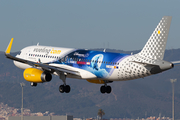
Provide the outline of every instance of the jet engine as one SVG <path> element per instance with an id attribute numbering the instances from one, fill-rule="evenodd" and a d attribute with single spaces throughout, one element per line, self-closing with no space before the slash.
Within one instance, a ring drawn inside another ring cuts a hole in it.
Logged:
<path id="1" fill-rule="evenodd" d="M 51 81 L 52 77 L 53 76 L 49 73 L 47 73 L 41 70 L 34 68 L 27 68 L 26 70 L 25 68 L 23 75 L 25 80 L 30 82 L 37 83 L 47 82 Z"/>

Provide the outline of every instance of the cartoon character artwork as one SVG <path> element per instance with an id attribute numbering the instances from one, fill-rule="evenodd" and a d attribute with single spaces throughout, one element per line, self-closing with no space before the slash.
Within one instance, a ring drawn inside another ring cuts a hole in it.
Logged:
<path id="1" fill-rule="evenodd" d="M 99 70 L 101 66 L 101 64 L 103 60 L 103 55 L 101 54 L 97 54 L 99 55 L 95 55 L 92 59 L 91 65 L 93 69 Z"/>

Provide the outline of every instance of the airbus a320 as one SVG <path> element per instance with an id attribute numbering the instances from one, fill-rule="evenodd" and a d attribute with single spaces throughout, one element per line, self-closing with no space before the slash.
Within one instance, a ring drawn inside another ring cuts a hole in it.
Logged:
<path id="1" fill-rule="evenodd" d="M 86 80 L 91 83 L 104 84 L 100 88 L 100 93 L 111 93 L 112 89 L 108 84 L 117 81 L 124 81 L 136 79 L 141 78 L 162 72 L 173 68 L 176 63 L 165 61 L 163 59 L 170 26 L 172 16 L 164 16 L 159 23 L 152 34 L 142 50 L 138 53 L 133 55 L 119 53 L 115 53 L 105 52 L 82 49 L 78 49 L 57 47 L 43 46 L 39 45 L 33 46 L 29 46 L 21 50 L 21 52 L 15 56 L 10 55 L 11 48 L 13 41 L 13 37 L 11 40 L 5 52 L 6 57 L 13 60 L 15 65 L 19 68 L 24 69 L 23 75 L 25 80 L 30 82 L 32 86 L 37 86 L 38 83 L 48 82 L 52 80 L 52 75 L 57 75 L 63 82 L 63 84 L 59 86 L 59 91 L 62 93 L 69 93 L 71 89 L 69 85 L 66 84 L 66 78 L 71 78 L 82 79 Z"/>

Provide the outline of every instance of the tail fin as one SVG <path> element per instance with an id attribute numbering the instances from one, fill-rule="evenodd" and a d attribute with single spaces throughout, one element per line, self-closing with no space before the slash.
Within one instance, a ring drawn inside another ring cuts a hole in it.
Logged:
<path id="1" fill-rule="evenodd" d="M 172 17 L 170 16 L 164 16 L 159 23 L 149 39 L 144 47 L 139 54 L 141 56 L 152 59 L 156 59 L 163 60 L 166 44 L 168 36 L 170 25 Z"/>

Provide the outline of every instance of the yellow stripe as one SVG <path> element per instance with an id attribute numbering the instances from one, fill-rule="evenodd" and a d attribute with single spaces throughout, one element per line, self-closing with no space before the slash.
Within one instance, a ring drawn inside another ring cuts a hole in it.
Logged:
<path id="1" fill-rule="evenodd" d="M 8 54 L 10 54 L 11 49 L 13 41 L 14 38 L 12 38 L 7 48 L 5 53 Z"/>

